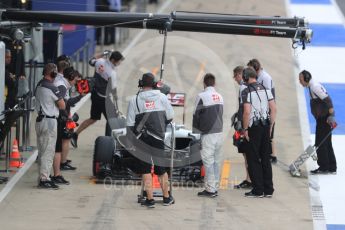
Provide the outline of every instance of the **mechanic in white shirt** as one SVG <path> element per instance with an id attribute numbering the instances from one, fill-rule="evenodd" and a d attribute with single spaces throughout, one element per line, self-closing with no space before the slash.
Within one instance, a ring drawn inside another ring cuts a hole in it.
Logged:
<path id="1" fill-rule="evenodd" d="M 315 146 L 318 146 L 317 153 L 318 160 L 317 161 L 319 168 L 311 171 L 311 174 L 336 174 L 337 168 L 336 158 L 333 150 L 332 143 L 332 129 L 336 127 L 335 114 L 332 101 L 325 88 L 318 82 L 313 79 L 311 73 L 305 70 L 303 70 L 299 75 L 299 80 L 301 85 L 308 88 L 310 97 L 310 101 L 311 111 L 316 121 L 315 142 Z M 325 139 L 325 140 L 322 144 L 321 142 Z"/>
<path id="2" fill-rule="evenodd" d="M 266 88 L 264 89 L 270 90 L 275 100 L 276 97 L 275 92 L 275 87 L 272 78 L 263 68 L 259 60 L 254 58 L 255 59 L 251 59 L 247 64 L 248 67 L 253 67 L 257 74 L 257 82 L 261 84 Z M 273 163 L 277 163 L 277 159 L 275 146 L 274 139 L 274 125 L 272 129 L 271 138 L 270 153 L 271 153 L 270 157 L 270 161 Z"/>
<path id="3" fill-rule="evenodd" d="M 116 110 L 107 112 L 113 112 L 116 117 L 118 115 L 117 96 L 117 76 L 116 67 L 119 66 L 124 59 L 123 55 L 118 51 L 111 52 L 109 60 L 105 58 L 110 52 L 106 51 L 101 54 L 94 56 L 89 62 L 90 65 L 95 67 L 94 82 L 94 86 L 91 93 L 91 105 L 90 118 L 82 122 L 78 129 L 74 134 L 71 139 L 71 143 L 74 148 L 77 148 L 77 143 L 78 135 L 85 129 L 96 122 L 96 121 L 101 119 L 102 112 L 106 119 L 108 119 L 106 108 L 106 98 L 110 99 L 112 106 L 108 106 L 107 108 L 113 108 Z M 109 80 L 110 82 L 110 89 L 108 95 L 106 95 Z"/>

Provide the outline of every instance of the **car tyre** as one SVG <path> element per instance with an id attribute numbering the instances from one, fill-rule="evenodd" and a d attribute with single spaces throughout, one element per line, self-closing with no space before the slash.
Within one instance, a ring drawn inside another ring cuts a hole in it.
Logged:
<path id="1" fill-rule="evenodd" d="M 113 155 L 115 148 L 115 143 L 112 137 L 108 136 L 99 136 L 95 141 L 95 145 L 93 159 L 93 175 L 96 176 L 99 174 L 101 164 L 108 164 L 112 165 L 113 159 Z"/>

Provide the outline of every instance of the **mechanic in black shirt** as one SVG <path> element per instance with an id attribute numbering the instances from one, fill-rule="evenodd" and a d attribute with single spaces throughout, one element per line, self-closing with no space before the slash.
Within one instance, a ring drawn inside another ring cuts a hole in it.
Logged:
<path id="1" fill-rule="evenodd" d="M 7 49 L 6 48 L 5 55 L 5 84 L 6 90 L 4 91 L 7 91 L 5 105 L 5 109 L 8 109 L 12 108 L 16 105 L 17 99 L 16 101 L 17 89 L 17 82 L 18 84 L 16 77 L 10 70 L 10 66 L 12 58 L 11 51 Z"/>

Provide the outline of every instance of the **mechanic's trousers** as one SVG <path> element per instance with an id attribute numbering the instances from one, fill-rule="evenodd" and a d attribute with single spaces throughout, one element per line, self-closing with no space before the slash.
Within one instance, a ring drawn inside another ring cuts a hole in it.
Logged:
<path id="1" fill-rule="evenodd" d="M 272 170 L 271 163 L 269 159 L 270 153 L 269 148 L 270 142 L 269 129 L 269 125 L 263 126 L 259 125 L 257 126 L 253 126 L 248 129 L 249 141 L 245 140 L 246 149 L 245 153 L 247 158 L 248 168 L 249 175 L 251 179 L 253 186 L 253 193 L 260 195 L 264 193 L 268 195 L 272 195 L 274 191 L 273 185 L 272 174 Z"/>
<path id="2" fill-rule="evenodd" d="M 337 170 L 337 166 L 336 159 L 332 145 L 332 134 L 329 135 L 324 142 L 320 145 L 321 141 L 332 131 L 330 126 L 327 122 L 327 117 L 321 117 L 316 120 L 315 145 L 319 147 L 317 150 L 317 154 L 318 158 L 317 162 L 320 167 L 320 170 L 326 171 L 328 170 L 332 172 L 336 172 Z"/>
<path id="3" fill-rule="evenodd" d="M 214 133 L 212 134 L 206 134 L 201 136 L 202 145 L 201 156 L 205 169 L 205 179 L 204 177 L 205 189 L 209 192 L 215 192 L 219 189 L 220 173 L 220 169 L 223 158 L 221 151 L 221 149 L 223 142 L 223 133 Z"/>
<path id="4" fill-rule="evenodd" d="M 35 126 L 37 138 L 38 158 L 38 164 L 39 180 L 49 180 L 49 177 L 53 163 L 54 153 L 55 155 L 55 148 L 57 136 L 57 120 L 53 118 L 43 118 L 40 122 L 36 122 Z"/>

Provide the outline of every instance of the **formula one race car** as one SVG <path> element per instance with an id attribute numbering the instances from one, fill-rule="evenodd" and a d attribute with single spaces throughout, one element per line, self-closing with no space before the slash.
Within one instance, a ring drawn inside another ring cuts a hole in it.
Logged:
<path id="1" fill-rule="evenodd" d="M 122 117 L 117 118 L 112 118 L 108 120 L 108 131 L 110 126 L 112 131 L 110 136 L 101 136 L 96 139 L 93 160 L 93 174 L 97 179 L 109 178 L 116 180 L 126 181 L 133 180 L 141 180 L 141 176 L 136 173 L 138 160 L 135 156 L 137 151 L 141 152 L 141 149 L 136 149 L 135 145 L 133 145 L 133 138 L 131 138 L 131 132 L 127 132 L 126 127 L 126 120 Z M 183 125 L 169 124 L 165 136 L 165 157 L 165 161 L 173 168 L 171 177 L 173 182 L 186 183 L 200 183 L 203 177 L 202 172 L 202 163 L 200 155 L 200 151 L 201 147 L 199 134 L 194 134 L 189 130 L 185 129 Z"/>
<path id="2" fill-rule="evenodd" d="M 107 121 L 111 127 L 117 127 L 112 129 L 112 136 L 100 136 L 96 139 L 93 160 L 93 175 L 99 179 L 109 177 L 115 180 L 141 180 L 141 176 L 137 174 L 137 168 L 138 160 L 135 156 L 135 151 L 137 151 L 133 145 L 132 140 L 127 133 L 124 118 L 112 118 Z M 185 129 L 182 125 L 178 126 L 174 124 L 170 124 L 165 135 L 165 153 L 166 161 L 172 160 L 173 166 L 172 176 L 174 181 L 182 182 L 186 183 L 191 182 L 200 182 L 202 179 L 202 164 L 200 156 L 200 149 L 201 147 L 199 134 L 194 134 L 189 130 Z"/>

